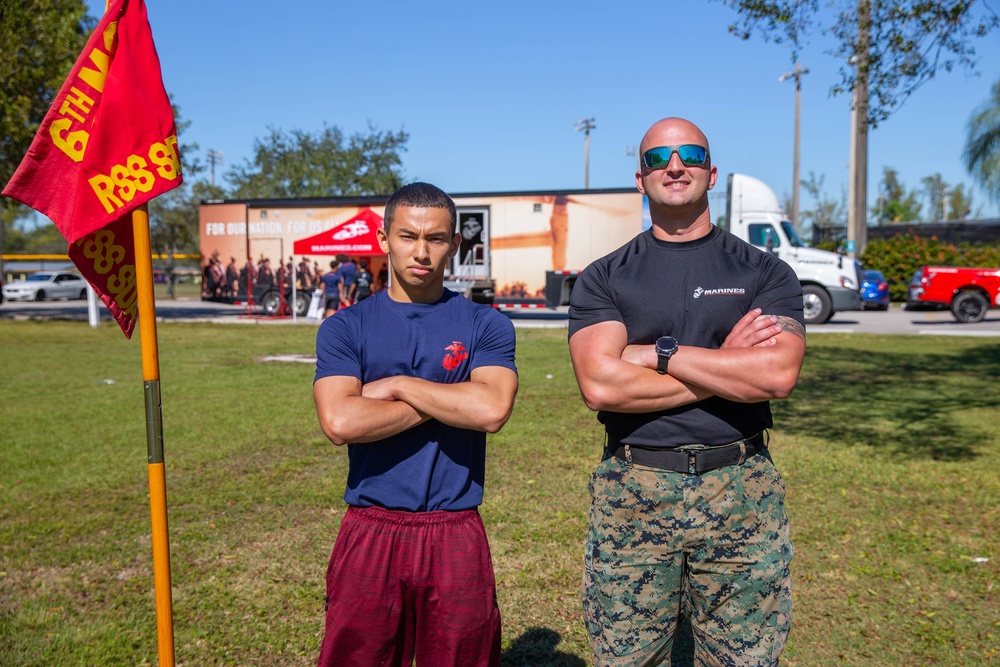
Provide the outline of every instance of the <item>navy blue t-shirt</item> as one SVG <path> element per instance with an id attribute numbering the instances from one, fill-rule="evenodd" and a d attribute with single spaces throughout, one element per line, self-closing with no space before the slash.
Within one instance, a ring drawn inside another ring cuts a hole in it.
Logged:
<path id="1" fill-rule="evenodd" d="M 671 335 L 681 344 L 713 349 L 720 348 L 736 323 L 753 308 L 760 307 L 764 314 L 792 317 L 804 325 L 801 286 L 792 269 L 779 258 L 759 250 L 715 226 L 707 236 L 684 243 L 660 241 L 648 229 L 617 250 L 591 264 L 580 275 L 571 294 L 569 336 L 590 325 L 609 320 L 625 323 L 629 344 L 653 344 L 661 335 Z M 601 411 L 598 416 L 610 435 L 627 444 L 649 447 L 672 447 L 685 444 L 724 445 L 772 426 L 769 402 L 740 403 L 714 396 L 698 402 L 670 410 L 636 414 Z"/>
<path id="2" fill-rule="evenodd" d="M 472 302 L 446 289 L 442 298 L 434 304 L 403 303 L 392 301 L 384 290 L 324 320 L 317 333 L 317 367 L 315 379 L 333 376 L 353 376 L 365 383 L 392 376 L 407 375 L 439 383 L 458 383 L 468 381 L 474 368 L 496 366 L 515 370 L 515 331 L 509 319 L 492 308 Z M 476 507 L 483 501 L 486 432 L 452 427 L 433 419 L 391 437 L 370 443 L 348 444 L 350 464 L 344 500 L 352 506 L 374 506 L 411 511 L 460 510 Z"/>
<path id="3" fill-rule="evenodd" d="M 345 295 L 348 293 L 350 287 L 353 285 L 357 271 L 357 267 L 351 260 L 341 265 L 339 271 L 343 284 Z"/>
<path id="4" fill-rule="evenodd" d="M 341 282 L 341 276 L 339 270 L 337 271 L 330 271 L 322 275 L 321 280 L 324 286 L 324 294 L 327 299 L 334 298 L 339 296 L 339 286 Z"/>

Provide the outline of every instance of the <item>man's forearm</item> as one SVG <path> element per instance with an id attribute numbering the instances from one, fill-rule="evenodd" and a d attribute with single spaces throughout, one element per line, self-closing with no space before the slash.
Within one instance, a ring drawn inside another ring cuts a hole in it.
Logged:
<path id="1" fill-rule="evenodd" d="M 516 374 L 508 370 L 509 376 L 501 382 L 489 383 L 473 380 L 451 384 L 438 383 L 414 377 L 400 376 L 391 379 L 391 383 L 386 389 L 394 398 L 409 405 L 419 413 L 426 414 L 437 420 L 454 427 L 495 433 L 506 423 L 511 411 L 516 384 Z"/>
<path id="2" fill-rule="evenodd" d="M 646 367 L 607 355 L 601 358 L 590 358 L 587 363 L 575 367 L 578 382 L 585 402 L 590 409 L 629 413 L 644 413 L 676 408 L 711 397 L 712 393 L 670 375 L 661 375 L 652 370 L 656 366 Z"/>
<path id="3" fill-rule="evenodd" d="M 756 402 L 787 397 L 794 385 L 801 365 L 804 346 L 800 349 L 796 341 L 785 340 L 780 344 L 751 347 L 712 349 L 681 345 L 668 364 L 669 376 L 692 387 L 695 391 L 739 402 Z M 657 357 L 652 345 L 629 346 L 623 356 L 626 361 L 639 367 L 647 380 L 654 377 Z M 631 382 L 641 382 L 639 378 Z"/>
<path id="4" fill-rule="evenodd" d="M 373 442 L 393 436 L 428 420 L 429 416 L 421 413 L 405 402 L 393 400 L 378 400 L 355 394 L 345 394 L 332 391 L 330 385 L 321 380 L 314 385 L 314 397 L 321 426 L 326 436 L 336 445 Z"/>
<path id="5" fill-rule="evenodd" d="M 737 323 L 720 349 L 710 349 L 687 345 L 681 346 L 669 362 L 668 371 L 670 375 L 707 393 L 738 402 L 754 402 L 787 397 L 793 388 L 800 369 L 805 348 L 805 332 L 801 324 L 792 318 L 760 314 L 760 309 L 754 309 Z M 622 360 L 650 370 L 657 368 L 657 355 L 653 345 L 628 345 L 622 352 Z"/>
<path id="6" fill-rule="evenodd" d="M 710 393 L 668 375 L 661 375 L 652 370 L 657 364 L 653 346 L 628 346 L 626 329 L 621 322 L 607 321 L 581 329 L 570 337 L 569 347 L 576 377 L 584 402 L 590 409 L 632 413 L 643 413 L 675 408 L 708 398 Z"/>
<path id="7" fill-rule="evenodd" d="M 798 376 L 802 358 L 796 349 L 777 345 L 764 348 L 709 349 L 687 346 L 682 346 L 669 364 L 669 373 L 676 378 L 693 384 L 723 398 L 739 402 L 754 402 L 785 398 L 790 394 Z"/>

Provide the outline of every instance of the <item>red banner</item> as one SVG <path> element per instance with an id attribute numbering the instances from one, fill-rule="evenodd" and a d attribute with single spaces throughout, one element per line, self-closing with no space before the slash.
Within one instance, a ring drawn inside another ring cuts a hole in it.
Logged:
<path id="1" fill-rule="evenodd" d="M 113 0 L 53 102 L 27 154 L 2 193 L 48 215 L 69 243 L 69 256 L 98 293 L 128 338 L 132 333 L 138 313 L 130 211 L 182 183 L 174 116 L 165 90 L 143 0 Z"/>

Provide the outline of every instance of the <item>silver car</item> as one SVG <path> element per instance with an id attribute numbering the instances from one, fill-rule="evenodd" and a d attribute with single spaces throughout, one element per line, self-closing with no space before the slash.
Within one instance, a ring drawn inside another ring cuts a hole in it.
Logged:
<path id="1" fill-rule="evenodd" d="M 87 282 L 77 273 L 61 271 L 57 272 L 43 271 L 30 275 L 24 280 L 16 280 L 4 285 L 2 289 L 3 297 L 9 300 L 24 300 L 43 301 L 47 299 L 85 299 L 87 292 Z"/>

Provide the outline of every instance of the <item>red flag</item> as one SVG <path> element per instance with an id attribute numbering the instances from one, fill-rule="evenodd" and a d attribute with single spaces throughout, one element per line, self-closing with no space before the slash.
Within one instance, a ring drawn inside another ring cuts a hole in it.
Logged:
<path id="1" fill-rule="evenodd" d="M 69 243 L 68 255 L 97 292 L 129 338 L 138 314 L 132 227 L 129 212 L 182 182 L 173 113 L 162 82 L 160 66 L 142 0 L 113 0 L 56 97 L 26 155 L 2 193 L 48 215 Z"/>

